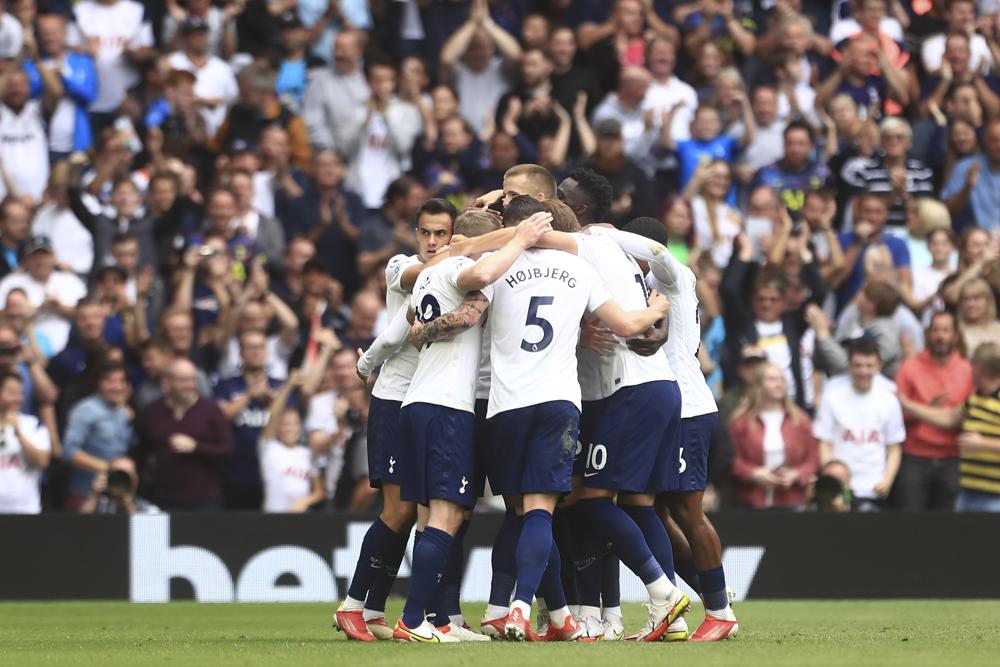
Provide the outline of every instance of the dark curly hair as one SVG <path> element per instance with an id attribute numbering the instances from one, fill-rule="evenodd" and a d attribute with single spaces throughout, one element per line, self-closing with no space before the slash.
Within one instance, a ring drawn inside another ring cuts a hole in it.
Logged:
<path id="1" fill-rule="evenodd" d="M 605 177 L 586 167 L 578 167 L 569 173 L 568 177 L 576 181 L 580 186 L 591 198 L 591 208 L 593 220 L 599 222 L 609 212 L 613 198 L 613 189 L 610 183 Z"/>

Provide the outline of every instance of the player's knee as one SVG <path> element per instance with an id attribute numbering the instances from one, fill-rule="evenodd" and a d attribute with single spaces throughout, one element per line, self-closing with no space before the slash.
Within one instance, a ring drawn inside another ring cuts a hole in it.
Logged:
<path id="1" fill-rule="evenodd" d="M 454 503 L 446 501 L 431 501 L 430 515 L 427 524 L 428 526 L 445 531 L 452 535 L 456 533 L 465 519 L 466 509 Z"/>
<path id="2" fill-rule="evenodd" d="M 383 508 L 380 518 L 392 531 L 399 533 L 408 532 L 412 527 L 416 519 L 416 508 L 415 503 L 401 501 L 396 503 L 388 504 Z"/>

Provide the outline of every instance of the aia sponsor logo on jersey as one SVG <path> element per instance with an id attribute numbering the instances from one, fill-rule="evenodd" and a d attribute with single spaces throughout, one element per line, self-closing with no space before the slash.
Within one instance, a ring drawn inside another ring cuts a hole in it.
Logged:
<path id="1" fill-rule="evenodd" d="M 865 430 L 859 430 L 845 429 L 842 435 L 842 441 L 849 444 L 877 444 L 881 442 L 881 435 L 879 431 L 871 429 Z"/>

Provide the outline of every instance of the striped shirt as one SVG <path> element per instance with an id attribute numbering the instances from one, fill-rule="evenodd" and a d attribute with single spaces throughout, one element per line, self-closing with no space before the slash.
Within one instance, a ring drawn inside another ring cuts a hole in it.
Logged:
<path id="1" fill-rule="evenodd" d="M 1000 451 L 962 450 L 960 457 L 960 484 L 962 488 L 1000 495 Z M 1000 389 L 995 394 L 988 396 L 974 394 L 966 401 L 965 418 L 962 425 L 963 431 L 979 433 L 988 438 L 1000 439 Z"/>
<path id="2" fill-rule="evenodd" d="M 859 157 L 847 163 L 841 173 L 843 179 L 857 192 L 870 192 L 888 195 L 894 191 L 888 167 L 882 154 L 869 158 Z M 935 192 L 933 180 L 933 170 L 921 161 L 913 158 L 907 158 L 905 162 L 906 178 L 906 193 L 913 197 L 933 196 Z M 900 197 L 893 197 L 886 226 L 904 227 L 907 221 L 905 202 Z"/>

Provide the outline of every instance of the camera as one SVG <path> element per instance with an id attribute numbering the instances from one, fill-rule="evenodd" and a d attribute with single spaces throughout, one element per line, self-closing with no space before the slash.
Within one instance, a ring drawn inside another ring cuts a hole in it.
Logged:
<path id="1" fill-rule="evenodd" d="M 105 493 L 110 497 L 120 498 L 125 496 L 132 492 L 132 479 L 128 472 L 124 470 L 113 470 L 108 473 Z"/>

